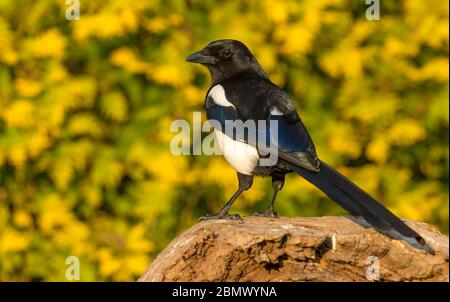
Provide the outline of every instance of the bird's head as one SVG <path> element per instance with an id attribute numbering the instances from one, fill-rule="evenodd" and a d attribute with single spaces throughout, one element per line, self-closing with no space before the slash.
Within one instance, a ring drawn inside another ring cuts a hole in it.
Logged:
<path id="1" fill-rule="evenodd" d="M 212 77 L 213 83 L 217 83 L 238 73 L 248 70 L 254 71 L 264 77 L 267 76 L 248 48 L 241 42 L 236 40 L 227 39 L 225 40 L 218 40 L 210 43 L 201 50 L 192 54 L 185 59 L 189 62 L 202 64 L 208 68 Z"/>

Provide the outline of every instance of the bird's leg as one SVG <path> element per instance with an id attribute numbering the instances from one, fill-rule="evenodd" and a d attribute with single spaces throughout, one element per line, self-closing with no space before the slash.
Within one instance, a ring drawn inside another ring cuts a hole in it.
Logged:
<path id="1" fill-rule="evenodd" d="M 223 219 L 242 220 L 239 214 L 227 214 L 230 208 L 234 202 L 240 195 L 243 192 L 247 190 L 252 186 L 253 182 L 253 176 L 238 173 L 239 186 L 238 190 L 235 192 L 231 198 L 226 204 L 219 212 L 218 214 L 214 215 L 210 215 L 208 214 L 199 218 L 202 222 L 204 220 L 217 219 Z"/>
<path id="2" fill-rule="evenodd" d="M 278 193 L 282 188 L 284 184 L 284 179 L 285 181 L 284 175 L 273 175 L 272 178 L 272 185 L 274 192 L 271 203 L 265 212 L 261 213 L 255 212 L 257 213 L 253 213 L 253 216 L 274 217 L 273 218 L 279 217 L 274 209 L 274 205 L 276 197 Z"/>
<path id="3" fill-rule="evenodd" d="M 228 211 L 231 206 L 237 198 L 237 197 L 244 191 L 239 188 L 234 194 L 231 198 L 226 204 L 219 212 L 218 214 L 214 215 L 207 214 L 206 216 L 203 216 L 198 219 L 201 221 L 215 219 L 226 219 L 237 220 L 241 220 L 241 219 L 240 215 L 236 214 L 228 214 Z"/>

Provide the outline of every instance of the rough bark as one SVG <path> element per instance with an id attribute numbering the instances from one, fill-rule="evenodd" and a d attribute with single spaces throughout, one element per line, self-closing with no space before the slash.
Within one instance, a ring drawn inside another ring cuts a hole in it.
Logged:
<path id="1" fill-rule="evenodd" d="M 448 281 L 448 237 L 440 233 L 434 228 L 424 223 L 407 221 L 409 225 L 425 238 L 428 243 L 435 251 L 434 255 L 413 247 L 401 240 L 395 240 L 379 233 L 371 228 L 365 228 L 345 217 L 275 218 L 245 217 L 244 222 L 225 220 L 214 220 L 198 223 L 172 241 L 159 255 L 138 281 L 365 281 L 372 279 L 383 281 Z M 375 273 L 377 262 L 379 266 L 379 279 Z"/>

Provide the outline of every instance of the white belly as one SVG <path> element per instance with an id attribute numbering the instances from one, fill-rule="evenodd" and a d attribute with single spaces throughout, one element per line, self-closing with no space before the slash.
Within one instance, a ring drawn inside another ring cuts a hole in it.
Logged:
<path id="1" fill-rule="evenodd" d="M 251 175 L 253 170 L 258 165 L 259 155 L 255 147 L 249 145 L 242 142 L 236 141 L 231 138 L 227 136 L 221 131 L 215 130 L 215 134 L 218 142 L 219 147 L 222 153 L 227 161 L 237 172 L 248 175 Z"/>

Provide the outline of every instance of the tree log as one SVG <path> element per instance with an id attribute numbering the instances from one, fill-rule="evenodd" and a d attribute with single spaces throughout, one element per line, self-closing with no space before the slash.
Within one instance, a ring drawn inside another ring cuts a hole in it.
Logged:
<path id="1" fill-rule="evenodd" d="M 434 254 L 415 248 L 404 241 L 392 239 L 371 228 L 363 227 L 347 217 L 313 217 L 285 218 L 244 217 L 243 222 L 228 220 L 211 220 L 198 223 L 172 241 L 157 257 L 138 281 L 448 281 L 449 239 L 434 228 L 422 222 L 404 221 L 421 235 L 434 250 Z"/>

